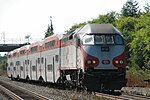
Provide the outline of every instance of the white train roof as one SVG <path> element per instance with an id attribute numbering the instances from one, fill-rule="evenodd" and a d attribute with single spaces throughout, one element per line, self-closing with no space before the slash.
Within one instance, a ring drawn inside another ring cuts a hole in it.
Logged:
<path id="1" fill-rule="evenodd" d="M 27 49 L 25 50 L 29 49 L 30 45 L 27 45 L 20 47 L 20 51 L 21 50 Z"/>
<path id="2" fill-rule="evenodd" d="M 29 45 L 31 46 L 28 47 L 40 46 L 42 46 L 43 41 L 39 41 L 35 42 Z"/>
<path id="3" fill-rule="evenodd" d="M 90 34 L 107 34 L 105 33 L 114 34 L 120 34 L 121 36 L 121 32 L 120 32 L 111 24 L 89 24 L 85 25 L 85 26 L 80 28 L 75 31 L 76 32 L 77 31 L 76 35 L 77 34 L 85 34 L 83 33 Z"/>

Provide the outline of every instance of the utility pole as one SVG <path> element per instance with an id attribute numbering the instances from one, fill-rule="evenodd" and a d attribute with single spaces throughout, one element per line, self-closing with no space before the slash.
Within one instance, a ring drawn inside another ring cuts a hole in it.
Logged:
<path id="1" fill-rule="evenodd" d="M 25 39 L 28 39 L 28 43 L 29 45 L 29 40 L 31 35 L 29 34 L 25 36 Z"/>
<path id="2" fill-rule="evenodd" d="M 52 20 L 52 16 L 50 16 L 50 25 L 51 23 L 50 28 L 50 32 L 53 36 L 54 33 L 53 32 L 53 27 Z"/>
<path id="3" fill-rule="evenodd" d="M 4 42 L 5 45 L 5 32 L 2 32 L 2 38 Z"/>

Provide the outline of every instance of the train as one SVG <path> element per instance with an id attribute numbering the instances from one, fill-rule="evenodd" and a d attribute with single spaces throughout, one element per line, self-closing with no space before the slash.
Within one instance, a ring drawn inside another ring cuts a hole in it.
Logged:
<path id="1" fill-rule="evenodd" d="M 9 52 L 7 60 L 7 73 L 9 78 L 17 80 L 22 79 L 26 80 L 30 80 L 44 82 L 48 82 L 63 85 L 67 85 L 79 87 L 83 87 L 88 90 L 95 91 L 110 91 L 119 90 L 126 85 L 127 81 L 126 76 L 126 62 L 125 45 L 122 33 L 117 30 L 112 24 L 87 24 L 77 29 L 66 34 L 55 34 L 46 38 L 42 41 L 33 43 L 29 45 L 26 45 Z"/>

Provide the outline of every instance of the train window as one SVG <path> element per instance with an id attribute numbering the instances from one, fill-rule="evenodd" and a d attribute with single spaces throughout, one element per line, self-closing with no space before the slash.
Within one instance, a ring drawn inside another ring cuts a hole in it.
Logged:
<path id="1" fill-rule="evenodd" d="M 25 54 L 25 50 L 21 50 L 20 53 L 21 54 Z"/>
<path id="2" fill-rule="evenodd" d="M 21 69 L 22 72 L 23 70 L 23 66 L 22 65 L 20 69 Z"/>
<path id="3" fill-rule="evenodd" d="M 36 71 L 36 66 L 32 66 L 32 71 Z"/>
<path id="4" fill-rule="evenodd" d="M 123 40 L 121 36 L 119 35 L 115 35 L 115 44 L 121 44 L 119 45 L 123 44 Z"/>
<path id="5" fill-rule="evenodd" d="M 25 65 L 27 65 L 27 60 L 25 60 Z"/>
<path id="6" fill-rule="evenodd" d="M 41 61 L 42 65 L 44 62 L 44 58 L 42 56 Z"/>
<path id="7" fill-rule="evenodd" d="M 114 39 L 113 35 L 95 35 L 94 41 L 95 39 L 95 44 L 114 44 Z"/>
<path id="8" fill-rule="evenodd" d="M 14 72 L 16 69 L 16 67 L 13 67 Z"/>
<path id="9" fill-rule="evenodd" d="M 95 44 L 104 44 L 104 35 L 96 35 L 95 38 Z"/>
<path id="10" fill-rule="evenodd" d="M 105 39 L 106 44 L 114 44 L 114 40 L 112 35 L 107 35 L 106 34 Z"/>
<path id="11" fill-rule="evenodd" d="M 13 66 L 13 63 L 11 61 L 10 66 Z"/>
<path id="12" fill-rule="evenodd" d="M 6 63 L 6 66 L 8 66 L 8 63 Z"/>
<path id="13" fill-rule="evenodd" d="M 16 65 L 19 66 L 20 64 L 20 62 L 18 61 L 16 61 Z"/>
<path id="14" fill-rule="evenodd" d="M 55 61 L 58 62 L 59 58 L 59 56 L 57 55 L 55 55 Z"/>
<path id="15" fill-rule="evenodd" d="M 94 35 L 85 35 L 83 38 L 83 44 L 93 45 L 94 43 Z"/>
<path id="16" fill-rule="evenodd" d="M 62 39 L 63 42 L 67 42 L 69 40 L 67 37 L 65 38 Z"/>
<path id="17" fill-rule="evenodd" d="M 38 58 L 38 64 L 40 64 L 40 58 Z"/>
<path id="18" fill-rule="evenodd" d="M 47 66 L 48 71 L 52 71 L 52 64 L 48 65 Z"/>
<path id="19" fill-rule="evenodd" d="M 10 71 L 10 67 L 8 67 L 9 72 Z"/>
<path id="20" fill-rule="evenodd" d="M 51 41 L 50 41 L 46 43 L 45 44 L 45 48 L 47 49 L 52 47 L 55 46 L 55 42 L 57 41 L 53 40 Z"/>
<path id="21" fill-rule="evenodd" d="M 13 53 L 13 57 L 16 57 L 17 55 L 17 53 Z"/>
<path id="22" fill-rule="evenodd" d="M 37 51 L 38 47 L 39 46 L 33 46 L 35 47 L 31 47 L 31 51 L 32 53 Z"/>
<path id="23" fill-rule="evenodd" d="M 11 58 L 11 55 L 8 55 L 8 58 Z"/>
<path id="24" fill-rule="evenodd" d="M 27 60 L 28 62 L 28 66 L 29 64 L 29 60 Z"/>

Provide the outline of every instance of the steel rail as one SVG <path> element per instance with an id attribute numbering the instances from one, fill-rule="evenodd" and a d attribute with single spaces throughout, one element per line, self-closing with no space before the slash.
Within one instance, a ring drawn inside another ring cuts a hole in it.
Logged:
<path id="1" fill-rule="evenodd" d="M 126 97 L 124 98 L 128 97 L 127 98 L 138 100 L 136 99 L 141 100 L 150 100 L 150 97 L 146 96 L 137 95 L 129 94 L 124 94 L 122 95 L 120 96 L 122 97 Z"/>
<path id="2" fill-rule="evenodd" d="M 34 97 L 35 97 L 40 100 L 52 100 L 46 97 L 31 91 L 19 86 L 17 86 L 13 84 L 9 83 L 5 81 L 1 81 L 0 79 L 0 82 L 8 85 L 13 87 L 14 88 L 19 89 L 17 90 L 23 91 L 23 92 L 33 96 Z"/>
<path id="3" fill-rule="evenodd" d="M 103 93 L 95 92 L 96 94 L 94 95 L 101 97 L 113 100 L 121 100 L 123 99 L 119 98 L 119 96 L 116 96 Z"/>
<path id="4" fill-rule="evenodd" d="M 119 96 L 112 95 L 103 93 L 96 92 L 96 94 L 94 95 L 101 97 L 102 97 L 113 100 L 150 100 L 150 97 L 137 95 L 127 94 L 123 94 Z"/>
<path id="5" fill-rule="evenodd" d="M 14 100 L 24 100 L 22 98 L 17 95 L 6 88 L 1 85 L 0 86 L 0 90 L 2 91 L 8 96 Z"/>

